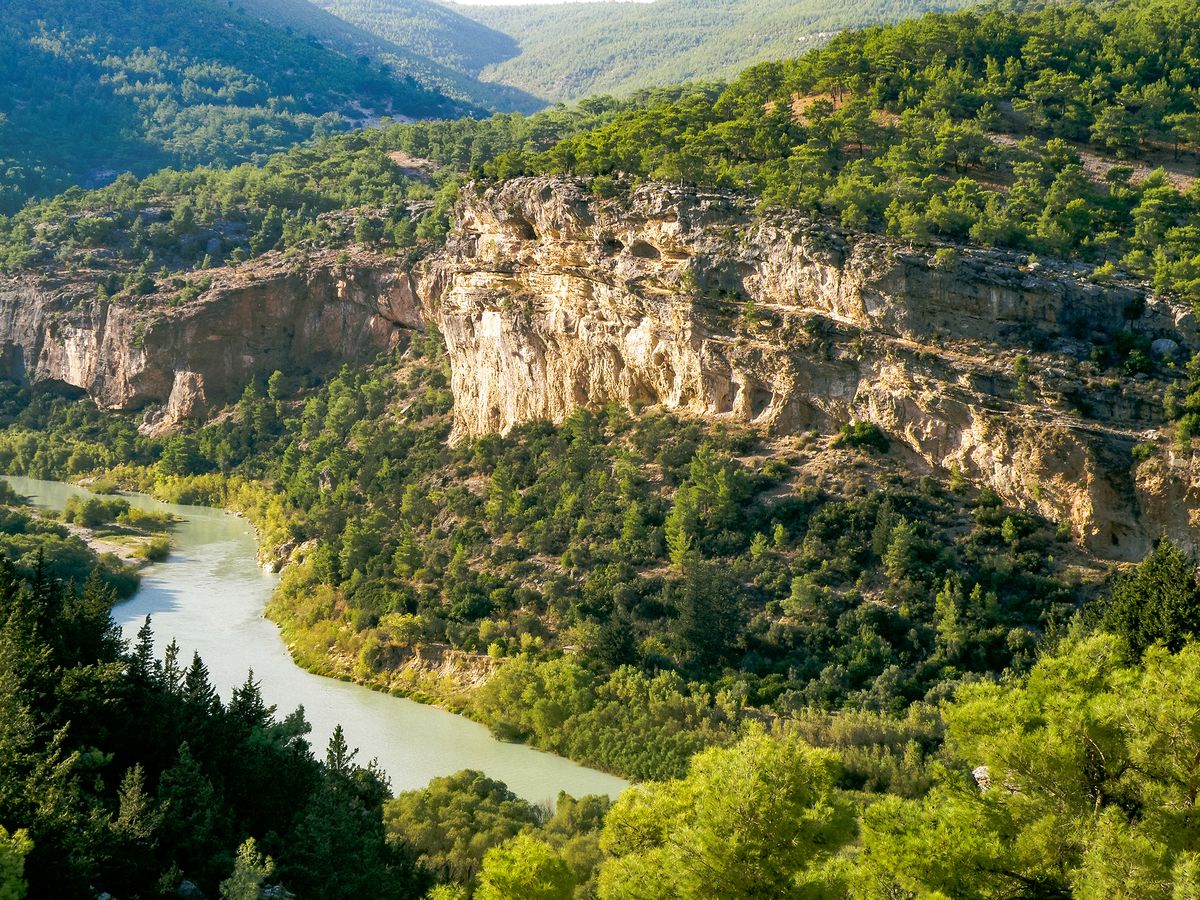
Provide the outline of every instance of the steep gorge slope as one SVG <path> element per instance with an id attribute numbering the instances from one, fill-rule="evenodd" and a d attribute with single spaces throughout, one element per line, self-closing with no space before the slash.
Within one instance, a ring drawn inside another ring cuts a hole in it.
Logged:
<path id="1" fill-rule="evenodd" d="M 1129 326 L 1130 311 L 1146 305 L 1132 326 L 1152 338 L 1194 347 L 1197 337 L 1190 308 L 1147 298 L 1139 284 L 1091 284 L 1082 269 L 1031 263 L 1024 256 L 992 251 L 913 249 L 885 238 L 850 233 L 791 214 L 756 214 L 738 197 L 649 184 L 620 199 L 600 201 L 570 178 L 527 178 L 465 192 L 446 248 L 409 267 L 365 252 L 278 259 L 221 271 L 201 298 L 176 308 L 135 309 L 80 295 L 69 281 L 11 280 L 0 287 L 0 345 L 11 376 L 86 391 L 105 407 L 147 410 L 147 429 L 161 429 L 234 400 L 248 378 L 280 368 L 315 370 L 370 358 L 393 343 L 399 330 L 435 322 L 445 337 L 451 362 L 456 438 L 476 436 L 537 419 L 561 420 L 577 406 L 664 406 L 694 415 L 751 422 L 775 433 L 828 432 L 852 421 L 873 421 L 926 463 L 991 485 L 1003 498 L 1070 524 L 1077 538 L 1101 557 L 1137 559 L 1163 531 L 1188 546 L 1198 544 L 1191 511 L 1200 504 L 1200 481 L 1190 460 L 1163 448 L 1136 467 L 1131 452 L 1161 425 L 1162 381 L 1146 376 L 1117 382 L 1088 361 L 1090 346 Z"/>
<path id="2" fill-rule="evenodd" d="M 365 56 L 384 63 L 398 76 L 406 77 L 478 109 L 531 112 L 543 107 L 543 101 L 505 84 L 481 81 L 476 77 L 483 66 L 511 57 L 518 51 L 516 41 L 432 0 L 380 0 L 361 5 L 336 3 L 331 0 L 245 0 L 252 13 L 271 24 L 293 32 L 354 58 Z"/>
<path id="3" fill-rule="evenodd" d="M 516 55 L 518 48 L 516 40 L 508 34 L 493 29 L 469 17 L 454 7 L 430 0 L 311 0 L 313 5 L 424 58 L 436 61 L 461 72 L 477 75 L 483 67 L 501 62 Z"/>

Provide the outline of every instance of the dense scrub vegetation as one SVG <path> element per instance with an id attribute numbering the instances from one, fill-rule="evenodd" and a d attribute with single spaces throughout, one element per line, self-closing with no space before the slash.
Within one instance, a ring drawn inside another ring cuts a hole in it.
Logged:
<path id="1" fill-rule="evenodd" d="M 947 765 L 934 769 L 932 789 L 921 798 L 863 797 L 840 788 L 838 756 L 816 750 L 786 731 L 775 737 L 752 733 L 730 748 L 709 750 L 694 758 L 685 779 L 629 790 L 608 814 L 599 844 L 605 853 L 598 876 L 600 897 L 1008 897 L 1019 896 L 1164 898 L 1186 896 L 1197 889 L 1194 837 L 1196 735 L 1190 723 L 1200 708 L 1194 693 L 1200 647 L 1189 642 L 1175 655 L 1159 645 L 1136 664 L 1119 636 L 1076 634 L 1037 664 L 1027 678 L 964 688 L 944 712 L 951 751 Z"/>
<path id="2" fill-rule="evenodd" d="M 177 485 L 221 484 L 217 503 L 249 478 L 272 486 L 243 489 L 269 545 L 313 547 L 288 569 L 272 607 L 297 655 L 312 667 L 464 704 L 504 735 L 523 738 L 590 764 L 644 778 L 680 774 L 696 749 L 732 739 L 747 706 L 790 714 L 803 708 L 901 710 L 914 701 L 938 697 L 965 675 L 1028 667 L 1040 634 L 1068 618 L 1081 598 L 1053 559 L 1070 549 L 1053 525 L 1003 506 L 988 491 L 968 498 L 929 480 L 909 487 L 875 441 L 840 450 L 815 437 L 780 448 L 749 431 L 706 426 L 659 414 L 632 419 L 618 410 L 574 414 L 559 428 L 540 423 L 452 448 L 446 444 L 450 398 L 437 336 L 431 334 L 373 372 L 345 372 L 301 402 L 289 399 L 283 377 L 247 391 L 235 415 L 206 428 L 154 442 L 83 405 L 38 396 L 16 413 L 0 444 L 0 462 L 11 471 L 66 478 L 130 461 L 149 467 L 124 477 L 168 493 Z M 511 659 L 469 702 L 420 676 L 396 674 L 421 644 Z M 821 469 L 803 474 L 827 452 L 863 475 L 837 483 Z"/>
<path id="3" fill-rule="evenodd" d="M 264 156 L 311 137 L 346 129 L 350 119 L 387 115 L 427 116 L 461 109 L 442 95 L 383 67 L 377 61 L 328 50 L 316 37 L 273 27 L 241 8 L 214 0 L 189 0 L 165 4 L 141 0 L 93 0 L 87 3 L 8 0 L 0 11 L 0 138 L 0 213 L 14 211 L 28 195 L 53 193 L 73 183 L 105 182 L 124 170 L 142 175 L 167 165 L 228 165 Z"/>
<path id="4" fill-rule="evenodd" d="M 607 798 L 595 796 L 577 800 L 560 792 L 552 811 L 517 798 L 506 786 L 476 771 L 465 770 L 449 777 L 434 779 L 427 788 L 402 794 L 384 805 L 384 816 L 389 838 L 419 851 L 425 867 L 445 882 L 476 888 L 481 878 L 495 880 L 499 874 L 497 860 L 485 867 L 486 853 L 522 835 L 550 846 L 553 857 L 561 857 L 561 865 L 575 883 L 584 884 L 591 878 L 600 856 L 598 837 L 610 804 Z M 519 889 L 502 896 L 515 896 L 525 893 Z"/>
<path id="5" fill-rule="evenodd" d="M 1200 644 L 1195 642 L 1200 596 L 1194 564 L 1165 542 L 1057 642 L 1050 642 L 1028 674 L 962 686 L 937 716 L 946 731 L 936 756 L 917 757 L 910 743 L 907 781 L 864 783 L 855 775 L 863 758 L 878 754 L 908 721 L 838 717 L 839 730 L 852 744 L 831 742 L 808 716 L 765 729 L 750 726 L 733 745 L 705 750 L 692 758 L 683 777 L 631 787 L 605 814 L 600 804 L 568 804 L 576 833 L 565 843 L 543 813 L 530 809 L 478 774 L 464 773 L 403 797 L 389 807 L 389 816 L 406 814 L 405 838 L 444 855 L 443 878 L 466 885 L 503 879 L 512 896 L 625 898 L 778 897 L 1058 897 L 1179 898 L 1197 891 L 1194 825 L 1197 785 Z M 480 810 L 480 845 L 465 840 L 464 808 Z M 1127 603 L 1134 597 L 1172 599 L 1173 617 L 1152 601 L 1135 614 Z M 429 814 L 434 805 L 448 810 L 444 817 Z"/>

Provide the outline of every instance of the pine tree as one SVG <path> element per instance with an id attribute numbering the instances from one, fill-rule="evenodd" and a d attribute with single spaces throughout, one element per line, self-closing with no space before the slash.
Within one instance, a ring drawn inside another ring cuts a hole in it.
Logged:
<path id="1" fill-rule="evenodd" d="M 1140 656 L 1154 643 L 1162 642 L 1173 652 L 1178 651 L 1190 637 L 1200 636 L 1200 588 L 1197 584 L 1195 563 L 1170 541 L 1161 540 L 1135 571 L 1119 579 L 1114 588 L 1104 621 L 1105 626 L 1124 637 L 1135 655 Z"/>
<path id="2" fill-rule="evenodd" d="M 275 249 L 283 236 L 284 224 L 282 215 L 278 207 L 272 205 L 268 209 L 257 232 L 251 237 L 250 244 L 251 253 L 256 256 Z"/>
<path id="3" fill-rule="evenodd" d="M 163 772 L 159 780 L 157 798 L 164 813 L 162 835 L 165 844 L 174 848 L 175 861 L 186 872 L 207 881 L 217 877 L 220 860 L 213 861 L 224 843 L 225 823 L 221 822 L 220 807 L 215 789 L 203 772 L 191 752 L 189 745 L 186 741 L 180 745 L 175 763 Z"/>
<path id="4" fill-rule="evenodd" d="M 21 581 L 12 563 L 7 556 L 0 554 L 0 621 L 6 618 L 11 607 L 15 601 L 21 588 Z"/>
<path id="5" fill-rule="evenodd" d="M 81 592 L 68 591 L 62 615 L 62 629 L 64 641 L 63 658 L 67 665 L 82 665 L 113 662 L 119 660 L 123 643 L 120 629 L 112 619 L 111 610 L 116 598 L 113 589 L 102 580 L 98 569 L 93 569 L 87 578 Z"/>
<path id="6" fill-rule="evenodd" d="M 627 506 L 623 515 L 620 542 L 622 549 L 629 553 L 638 554 L 642 542 L 645 538 L 645 526 L 639 504 L 635 500 Z"/>
<path id="7" fill-rule="evenodd" d="M 275 864 L 270 856 L 265 856 L 258 851 L 256 841 L 252 837 L 246 839 L 239 848 L 232 874 L 220 884 L 220 897 L 224 900 L 259 900 L 264 894 L 264 889 L 275 873 Z M 289 891 L 277 886 L 270 895 L 278 900 L 287 900 L 293 896 Z"/>
<path id="8" fill-rule="evenodd" d="M 675 586 L 673 597 L 678 614 L 675 631 L 680 647 L 680 654 L 686 665 L 702 669 L 720 663 L 732 649 L 740 631 L 745 614 L 738 585 L 726 570 L 712 563 L 695 562 L 688 565 L 683 580 Z"/>
<path id="9" fill-rule="evenodd" d="M 685 484 L 677 491 L 673 507 L 665 522 L 664 527 L 667 543 L 669 559 L 674 566 L 681 570 L 697 556 L 694 547 L 694 535 L 698 526 L 698 517 L 697 504 L 694 491 Z"/>
<path id="10" fill-rule="evenodd" d="M 172 639 L 165 649 L 162 667 L 162 687 L 170 696 L 181 696 L 184 674 L 179 665 L 179 657 L 180 649 L 176 640 Z"/>
<path id="11" fill-rule="evenodd" d="M 215 690 L 209 680 L 208 670 L 198 653 L 194 653 L 192 662 L 184 676 L 182 696 L 184 702 L 196 715 L 208 718 L 215 714 L 222 706 Z"/>
<path id="12" fill-rule="evenodd" d="M 782 523 L 777 523 L 774 528 L 772 535 L 772 546 L 777 550 L 782 550 L 786 548 L 788 539 L 787 532 Z"/>
<path id="13" fill-rule="evenodd" d="M 111 884 L 117 896 L 138 895 L 157 882 L 156 855 L 164 813 L 146 787 L 145 773 L 140 763 L 128 769 L 122 779 L 118 793 L 118 810 L 109 823 L 114 858 L 121 860 L 121 866 L 109 868 Z"/>
<path id="14" fill-rule="evenodd" d="M 626 616 L 617 613 L 601 626 L 592 655 L 597 662 L 609 668 L 613 668 L 635 662 L 637 655 L 632 627 Z"/>
<path id="15" fill-rule="evenodd" d="M 342 726 L 337 724 L 328 744 L 326 758 L 326 767 L 330 772 L 340 775 L 349 775 L 355 766 L 353 762 L 358 753 L 357 749 L 351 751 L 347 744 Z"/>
<path id="16" fill-rule="evenodd" d="M 255 729 L 265 728 L 272 719 L 276 711 L 276 706 L 266 706 L 262 697 L 260 683 L 255 680 L 253 670 L 249 670 L 245 683 L 233 690 L 227 710 L 227 719 L 248 734 Z"/>

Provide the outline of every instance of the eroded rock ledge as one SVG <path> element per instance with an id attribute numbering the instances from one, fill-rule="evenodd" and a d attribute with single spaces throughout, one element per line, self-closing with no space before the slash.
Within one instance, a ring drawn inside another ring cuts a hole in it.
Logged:
<path id="1" fill-rule="evenodd" d="M 1161 383 L 1089 375 L 1086 360 L 1095 341 L 1124 328 L 1146 297 L 1139 285 L 1092 285 L 1068 267 L 1048 268 L 1003 252 L 915 250 L 878 236 L 848 234 L 797 216 L 757 215 L 732 197 L 648 186 L 621 200 L 598 202 L 575 181 L 525 178 L 468 197 L 461 207 L 455 232 L 441 260 L 434 310 L 451 352 L 458 438 L 507 429 L 534 418 L 560 419 L 578 405 L 664 406 L 699 415 L 756 423 L 772 431 L 828 430 L 852 420 L 874 421 L 935 469 L 955 468 L 995 489 L 1005 498 L 1071 523 L 1079 539 L 1102 556 L 1137 559 L 1160 532 L 1194 545 L 1195 480 L 1182 460 L 1157 461 L 1135 474 L 1130 450 L 1161 422 Z M 1132 327 L 1188 347 L 1196 330 L 1189 308 L 1151 300 Z M 1031 378 L 1022 386 L 1013 370 L 1016 357 L 1025 352 L 1033 361 Z"/>
<path id="2" fill-rule="evenodd" d="M 775 433 L 833 429 L 852 420 L 873 420 L 931 469 L 959 469 L 1012 501 L 1071 524 L 1079 540 L 1103 557 L 1137 559 L 1162 532 L 1195 547 L 1200 531 L 1191 521 L 1200 506 L 1200 466 L 1167 450 L 1135 469 L 1130 450 L 1161 427 L 1162 380 L 1114 378 L 1085 362 L 1093 345 L 1127 326 L 1177 343 L 1185 354 L 1198 342 L 1190 309 L 1147 297 L 1139 284 L 1096 285 L 1071 266 L 1031 265 L 1020 255 L 986 251 L 913 249 L 879 236 L 848 233 L 791 214 L 757 214 L 738 198 L 649 184 L 622 198 L 599 201 L 579 181 L 533 177 L 465 192 L 447 246 L 410 269 L 369 253 L 272 259 L 216 273 L 211 290 L 180 308 L 139 310 L 90 299 L 68 281 L 0 283 L 0 355 L 13 377 L 86 391 L 105 407 L 148 410 L 148 427 L 163 429 L 236 398 L 251 375 L 367 361 L 394 344 L 402 330 L 434 321 L 445 335 L 451 360 L 457 439 L 506 430 L 531 419 L 561 419 L 578 406 L 662 406 L 697 415 L 754 423 Z M 1025 382 L 1013 370 L 1019 354 L 1032 362 Z"/>
<path id="3" fill-rule="evenodd" d="M 163 430 L 202 416 L 237 398 L 250 379 L 279 369 L 294 372 L 323 371 L 347 362 L 366 362 L 393 345 L 403 329 L 422 326 L 423 316 L 409 273 L 393 271 L 383 258 L 364 254 L 343 265 L 332 252 L 303 259 L 268 258 L 252 266 L 212 271 L 212 285 L 201 297 L 180 306 L 164 306 L 165 297 L 152 296 L 142 305 L 98 299 L 91 285 L 64 278 L 38 279 L 31 277 L 0 282 L 0 369 L 7 377 L 45 388 L 87 393 L 102 407 L 118 410 L 147 410 L 147 430 Z"/>

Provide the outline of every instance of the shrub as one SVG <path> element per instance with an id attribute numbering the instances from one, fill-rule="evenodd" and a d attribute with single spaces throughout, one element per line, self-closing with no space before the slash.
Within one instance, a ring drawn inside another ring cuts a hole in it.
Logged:
<path id="1" fill-rule="evenodd" d="M 143 510 L 135 507 L 130 507 L 118 515 L 117 520 L 124 525 L 142 530 L 164 530 L 170 527 L 175 520 L 173 516 L 167 513 Z"/>
<path id="2" fill-rule="evenodd" d="M 959 262 L 960 254 L 955 248 L 943 247 L 936 250 L 930 263 L 931 268 L 939 270 L 946 270 L 951 269 Z"/>
<path id="3" fill-rule="evenodd" d="M 140 545 L 135 551 L 137 557 L 148 562 L 161 562 L 168 558 L 171 548 L 171 542 L 166 537 L 158 536 Z"/>
<path id="4" fill-rule="evenodd" d="M 111 495 L 117 493 L 118 489 L 118 485 L 116 481 L 110 478 L 103 477 L 99 477 L 92 480 L 87 486 L 94 494 L 103 495 Z"/>
<path id="5" fill-rule="evenodd" d="M 1131 454 L 1136 464 L 1147 460 L 1155 456 L 1157 452 L 1157 445 L 1152 441 L 1146 441 L 1133 446 Z"/>
<path id="6" fill-rule="evenodd" d="M 121 498 L 107 499 L 96 497 L 71 497 L 64 507 L 62 515 L 64 521 L 89 528 L 93 528 L 110 523 L 129 511 L 129 502 Z"/>
<path id="7" fill-rule="evenodd" d="M 887 453 L 890 447 L 890 441 L 884 432 L 875 423 L 865 422 L 855 422 L 843 426 L 833 445 L 883 453 Z"/>

